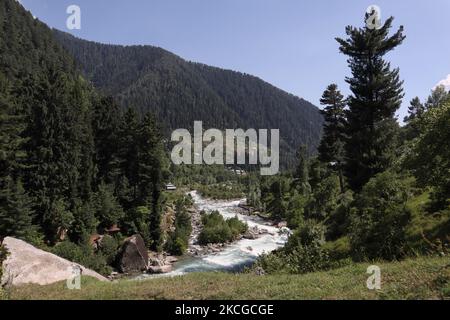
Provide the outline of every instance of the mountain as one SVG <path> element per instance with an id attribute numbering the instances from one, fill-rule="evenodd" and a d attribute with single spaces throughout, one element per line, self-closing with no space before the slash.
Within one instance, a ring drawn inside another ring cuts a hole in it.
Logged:
<path id="1" fill-rule="evenodd" d="M 165 127 L 166 134 L 177 128 L 192 128 L 194 120 L 202 120 L 204 128 L 280 129 L 280 162 L 286 166 L 291 166 L 295 160 L 295 152 L 302 143 L 308 145 L 311 152 L 315 151 L 320 139 L 323 120 L 317 107 L 302 99 L 285 92 L 258 78 L 250 75 L 187 61 L 161 48 L 150 46 L 125 46 L 104 44 L 82 40 L 63 32 L 54 30 L 54 34 L 62 45 L 75 59 L 86 77 L 91 80 L 95 87 L 104 93 L 115 97 L 123 108 L 135 108 L 142 114 L 149 111 L 154 112 Z"/>

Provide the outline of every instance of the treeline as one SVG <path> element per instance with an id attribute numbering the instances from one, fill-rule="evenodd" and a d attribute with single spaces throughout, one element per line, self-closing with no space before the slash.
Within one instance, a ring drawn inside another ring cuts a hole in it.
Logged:
<path id="1" fill-rule="evenodd" d="M 429 253 L 444 255 L 449 253 L 450 233 L 450 94 L 442 87 L 437 87 L 423 105 L 417 97 L 412 101 L 404 128 L 398 125 L 395 114 L 400 106 L 403 93 L 398 69 L 392 69 L 383 56 L 403 42 L 404 38 L 402 27 L 390 37 L 389 33 L 393 18 L 389 18 L 380 30 L 346 27 L 348 39 L 337 39 L 341 52 L 348 56 L 352 76 L 346 79 L 352 93 L 346 100 L 334 84 L 330 85 L 323 94 L 321 102 L 325 107 L 322 111 L 325 118 L 324 133 L 317 158 L 309 158 L 305 147 L 299 151 L 297 169 L 291 174 L 261 179 L 254 179 L 249 189 L 248 201 L 254 206 L 266 211 L 276 220 L 285 220 L 294 231 L 285 248 L 260 258 L 255 265 L 269 272 L 301 273 L 336 267 L 351 261 L 394 260 L 410 255 Z"/>
<path id="2" fill-rule="evenodd" d="M 84 248 L 94 256 L 89 241 L 92 234 L 116 233 L 120 229 L 118 237 L 139 233 L 143 236 L 149 248 L 158 249 L 162 243 L 160 224 L 162 199 L 161 188 L 168 163 L 165 159 L 161 134 L 154 116 L 150 114 L 140 116 L 132 109 L 122 112 L 113 99 L 98 94 L 81 76 L 76 69 L 72 60 L 53 38 L 53 32 L 23 9 L 17 1 L 5 0 L 0 3 L 1 56 L 0 67 L 0 239 L 7 236 L 17 237 L 39 245 L 52 245 L 65 240 Z"/>

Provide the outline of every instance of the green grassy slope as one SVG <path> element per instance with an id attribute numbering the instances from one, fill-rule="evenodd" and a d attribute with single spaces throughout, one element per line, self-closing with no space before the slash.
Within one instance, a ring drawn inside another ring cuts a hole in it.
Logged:
<path id="1" fill-rule="evenodd" d="M 9 293 L 9 299 L 442 299 L 450 296 L 450 258 L 422 257 L 401 262 L 389 263 L 379 263 L 382 275 L 382 288 L 378 292 L 366 289 L 367 276 L 366 271 L 369 263 L 358 264 L 326 272 L 320 272 L 303 275 L 285 275 L 259 276 L 247 274 L 203 273 L 191 274 L 181 277 L 153 279 L 140 281 L 121 280 L 115 283 L 101 283 L 92 279 L 83 279 L 81 290 L 68 290 L 63 282 L 48 286 L 25 286 L 13 289 Z"/>

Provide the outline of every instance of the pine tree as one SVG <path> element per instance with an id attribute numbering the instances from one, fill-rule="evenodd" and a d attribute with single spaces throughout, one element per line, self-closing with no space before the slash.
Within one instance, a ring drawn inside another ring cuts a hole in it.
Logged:
<path id="1" fill-rule="evenodd" d="M 428 110 L 434 108 L 439 107 L 450 101 L 450 94 L 442 84 L 434 89 L 433 89 L 425 104 L 425 108 Z"/>
<path id="2" fill-rule="evenodd" d="M 352 93 L 348 100 L 347 127 L 348 139 L 345 146 L 346 152 L 345 174 L 352 189 L 359 190 L 373 176 L 389 167 L 394 156 L 395 144 L 395 139 L 398 127 L 395 117 L 396 110 L 400 107 L 403 94 L 402 83 L 399 79 L 399 69 L 391 69 L 390 64 L 384 60 L 383 56 L 402 43 L 405 38 L 402 26 L 394 35 L 388 36 L 394 18 L 390 17 L 380 29 L 356 28 L 349 26 L 345 29 L 349 39 L 336 39 L 340 45 L 340 51 L 349 57 L 348 62 L 353 76 L 345 80 L 350 86 Z"/>
<path id="3" fill-rule="evenodd" d="M 163 155 L 162 140 L 154 115 L 149 113 L 145 115 L 138 132 L 139 159 L 138 166 L 138 204 L 146 206 L 151 205 L 151 211 L 149 221 L 150 235 L 153 241 L 152 249 L 157 249 L 161 242 L 161 216 L 162 212 L 161 205 L 162 175 L 162 159 Z"/>
<path id="4" fill-rule="evenodd" d="M 324 116 L 325 120 L 322 139 L 318 148 L 319 154 L 319 159 L 324 162 L 333 164 L 339 174 L 339 179 L 341 192 L 344 192 L 344 183 L 342 169 L 344 161 L 344 149 L 345 137 L 344 133 L 346 124 L 345 113 L 345 101 L 336 84 L 331 84 L 326 89 L 320 101 L 325 107 L 321 112 Z"/>
<path id="5" fill-rule="evenodd" d="M 98 184 L 102 181 L 109 184 L 110 183 L 116 182 L 119 173 L 118 162 L 118 149 L 120 118 L 120 112 L 119 107 L 111 97 L 97 97 L 93 105 L 93 110 L 92 123 L 95 146 L 95 163 L 97 170 L 97 175 L 96 184 Z"/>
<path id="6" fill-rule="evenodd" d="M 0 189 L 0 239 L 9 236 L 16 237 L 28 241 L 35 240 L 37 235 L 37 228 L 33 225 L 32 221 L 34 213 L 32 207 L 32 203 L 31 199 L 25 191 L 20 181 L 14 181 L 9 177 L 2 180 L 2 186 Z"/>
<path id="7" fill-rule="evenodd" d="M 420 97 L 416 97 L 411 100 L 410 105 L 408 108 L 408 116 L 405 117 L 404 120 L 405 123 L 408 123 L 417 118 L 419 118 L 423 115 L 425 111 L 425 107 L 421 102 L 419 98 Z"/>
<path id="8" fill-rule="evenodd" d="M 118 159 L 122 177 L 119 178 L 119 183 L 117 186 L 116 194 L 121 194 L 121 204 L 127 209 L 132 207 L 136 202 L 138 190 L 139 151 L 138 140 L 139 121 L 136 111 L 132 108 L 127 109 L 127 110 L 122 118 L 119 129 L 119 144 Z"/>
<path id="9" fill-rule="evenodd" d="M 276 220 L 280 220 L 285 217 L 288 207 L 288 203 L 285 201 L 284 188 L 283 182 L 279 180 L 275 180 L 270 187 L 270 193 L 272 194 L 272 198 L 268 205 L 268 210 L 270 213 L 272 218 Z"/>
<path id="10" fill-rule="evenodd" d="M 308 162 L 309 164 L 307 153 L 307 147 L 304 145 L 302 145 L 297 153 L 298 163 L 296 170 L 294 174 L 294 185 L 299 191 L 301 195 L 306 196 L 311 193 L 311 187 L 309 183 L 309 175 Z"/>

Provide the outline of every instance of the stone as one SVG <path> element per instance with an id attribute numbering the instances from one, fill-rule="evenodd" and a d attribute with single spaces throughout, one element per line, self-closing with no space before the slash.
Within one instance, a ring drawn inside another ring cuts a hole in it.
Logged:
<path id="1" fill-rule="evenodd" d="M 3 275 L 1 281 L 1 286 L 17 286 L 27 284 L 31 284 L 46 285 L 74 278 L 74 269 L 81 270 L 81 275 L 95 278 L 101 281 L 108 281 L 108 279 L 97 273 L 78 264 L 62 258 L 50 253 L 37 248 L 24 241 L 10 237 L 6 237 L 3 241 L 2 245 L 7 249 L 8 253 L 7 259 L 3 263 Z"/>
<path id="2" fill-rule="evenodd" d="M 265 275 L 265 271 L 264 269 L 260 267 L 256 267 L 254 270 L 254 274 L 258 276 L 261 276 Z"/>
<path id="3" fill-rule="evenodd" d="M 149 258 L 147 249 L 145 245 L 144 241 L 140 235 L 136 234 L 126 239 L 123 244 L 121 250 L 119 254 L 119 260 L 118 266 L 120 271 L 124 273 L 138 273 L 147 270 Z"/>
<path id="4" fill-rule="evenodd" d="M 172 271 L 172 265 L 163 265 L 161 266 L 150 266 L 147 271 L 148 271 L 148 273 L 156 274 L 167 273 Z"/>

